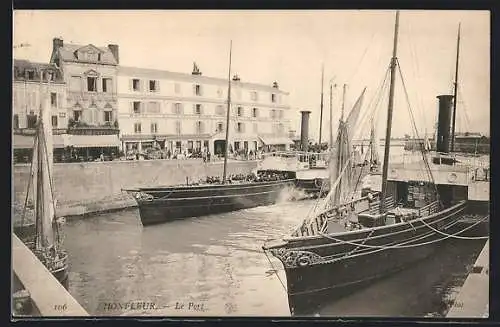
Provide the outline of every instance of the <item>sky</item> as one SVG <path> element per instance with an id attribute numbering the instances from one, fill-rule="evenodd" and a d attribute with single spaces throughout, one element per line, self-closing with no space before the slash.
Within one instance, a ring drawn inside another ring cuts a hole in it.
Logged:
<path id="1" fill-rule="evenodd" d="M 117 10 L 113 11 L 25 10 L 14 11 L 13 44 L 13 58 L 49 62 L 54 37 L 61 37 L 65 43 L 101 45 L 119 44 L 121 65 L 190 73 L 194 61 L 198 64 L 204 76 L 227 78 L 229 44 L 232 39 L 232 71 L 245 81 L 270 85 L 277 80 L 281 89 L 289 92 L 291 128 L 300 132 L 300 110 L 311 110 L 310 135 L 317 140 L 319 133 L 322 66 L 324 69 L 324 102 L 322 139 L 326 141 L 330 132 L 329 88 L 332 83 L 332 123 L 334 134 L 340 117 L 343 85 L 347 84 L 344 103 L 346 114 L 366 86 L 361 117 L 356 129 L 359 137 L 368 136 L 369 125 L 367 117 L 376 111 L 377 133 L 383 137 L 386 125 L 388 88 L 384 89 L 381 97 L 377 95 L 389 65 L 393 49 L 395 11 L 370 10 L 218 11 L 133 11 Z M 452 94 L 455 70 L 458 25 L 461 24 L 457 117 L 457 131 L 476 131 L 489 136 L 490 116 L 490 15 L 488 11 L 401 11 L 397 55 L 403 78 L 396 74 L 392 136 L 415 135 L 412 131 L 411 109 L 419 136 L 426 132 L 432 134 L 437 117 L 437 94 Z M 15 48 L 20 44 L 29 44 L 29 47 Z"/>

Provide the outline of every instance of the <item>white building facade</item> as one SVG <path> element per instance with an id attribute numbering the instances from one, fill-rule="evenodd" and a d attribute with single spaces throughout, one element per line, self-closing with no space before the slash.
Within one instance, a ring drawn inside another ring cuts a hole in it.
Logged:
<path id="1" fill-rule="evenodd" d="M 143 150 L 155 146 L 175 152 L 190 152 L 205 149 L 214 154 L 222 154 L 224 150 L 227 106 L 228 80 L 203 76 L 197 70 L 190 74 L 180 73 L 158 70 L 119 66 L 117 74 L 118 121 L 120 128 L 120 138 L 123 150 Z M 239 152 L 267 148 L 287 149 L 292 142 L 286 135 L 290 127 L 288 93 L 279 89 L 277 83 L 270 86 L 243 82 L 236 75 L 232 81 L 229 135 L 229 150 Z"/>

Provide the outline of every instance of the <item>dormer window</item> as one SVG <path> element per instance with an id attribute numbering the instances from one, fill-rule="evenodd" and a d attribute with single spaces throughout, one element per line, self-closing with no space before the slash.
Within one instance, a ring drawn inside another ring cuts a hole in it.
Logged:
<path id="1" fill-rule="evenodd" d="M 32 70 L 28 70 L 26 71 L 27 77 L 27 79 L 30 80 L 34 80 L 35 78 L 35 72 Z"/>

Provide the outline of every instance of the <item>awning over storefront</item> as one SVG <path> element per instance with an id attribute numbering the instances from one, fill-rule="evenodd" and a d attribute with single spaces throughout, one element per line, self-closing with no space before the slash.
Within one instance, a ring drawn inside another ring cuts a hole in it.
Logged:
<path id="1" fill-rule="evenodd" d="M 14 134 L 12 138 L 12 147 L 15 149 L 30 149 L 33 147 L 34 143 L 34 135 L 18 135 Z M 53 135 L 53 147 L 56 148 L 63 148 L 68 145 L 63 135 L 59 135 L 55 134 L 57 135 Z"/>
<path id="2" fill-rule="evenodd" d="M 69 139 L 70 144 L 75 148 L 100 147 L 120 147 L 120 142 L 117 135 L 71 135 Z"/>
<path id="3" fill-rule="evenodd" d="M 277 137 L 263 136 L 259 136 L 259 139 L 266 145 L 284 145 L 282 144 L 289 145 L 293 145 L 294 143 L 292 140 L 286 137 Z"/>

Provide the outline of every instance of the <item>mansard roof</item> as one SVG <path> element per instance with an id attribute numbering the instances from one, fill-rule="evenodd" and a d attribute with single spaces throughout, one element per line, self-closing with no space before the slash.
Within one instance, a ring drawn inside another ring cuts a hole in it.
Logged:
<path id="1" fill-rule="evenodd" d="M 57 83 L 64 83 L 63 75 L 60 69 L 53 64 L 45 63 L 34 62 L 26 60 L 18 59 L 13 59 L 13 80 L 22 81 L 40 81 L 41 74 L 45 72 L 54 72 L 54 78 L 52 82 Z M 46 81 L 47 80 L 47 76 L 44 76 L 43 80 Z M 32 74 L 28 74 L 28 72 L 32 72 Z"/>
<path id="2" fill-rule="evenodd" d="M 108 47 L 98 47 L 91 44 L 86 45 L 72 44 L 65 44 L 57 50 L 61 61 L 70 62 L 90 62 L 87 60 L 78 59 L 77 55 L 78 51 L 85 51 L 92 50 L 101 54 L 100 61 L 92 61 L 92 63 L 95 63 L 111 65 L 116 65 L 118 64 L 116 59 L 111 51 Z"/>

